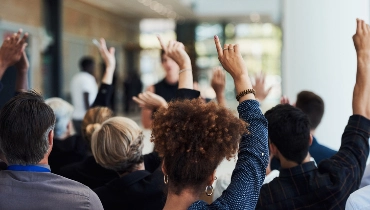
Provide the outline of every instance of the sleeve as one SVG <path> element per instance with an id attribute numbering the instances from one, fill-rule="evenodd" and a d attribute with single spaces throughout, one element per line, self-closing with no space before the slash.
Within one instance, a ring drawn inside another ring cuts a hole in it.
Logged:
<path id="1" fill-rule="evenodd" d="M 1 81 L 0 82 L 0 93 L 3 87 L 3 85 Z"/>
<path id="2" fill-rule="evenodd" d="M 91 106 L 91 108 L 99 106 L 110 107 L 111 107 L 111 103 L 110 105 L 113 90 L 113 86 L 111 85 L 106 84 L 102 83 L 99 88 L 98 93 L 95 100 Z"/>
<path id="3" fill-rule="evenodd" d="M 240 143 L 237 163 L 231 177 L 231 182 L 229 186 L 217 200 L 210 205 L 211 209 L 254 209 L 258 199 L 261 186 L 265 178 L 265 171 L 269 161 L 267 122 L 259 107 L 259 103 L 255 100 L 246 100 L 237 107 L 241 118 L 249 124 L 248 128 L 249 134 L 244 134 Z"/>
<path id="4" fill-rule="evenodd" d="M 90 205 L 90 209 L 93 210 L 104 210 L 103 206 L 99 198 L 95 192 L 91 190 L 90 195 L 90 199 L 89 197 Z"/>
<path id="5" fill-rule="evenodd" d="M 144 155 L 144 160 L 145 170 L 150 171 L 148 172 L 153 173 L 156 169 L 160 167 L 161 163 L 161 159 L 158 154 L 157 152 L 154 152 Z"/>
<path id="6" fill-rule="evenodd" d="M 342 136 L 342 140 L 340 149 L 334 156 L 329 159 L 324 160 L 320 163 L 318 167 L 320 171 L 327 172 L 334 174 L 339 174 L 336 172 L 341 171 L 341 174 L 345 174 L 351 181 L 351 185 L 355 186 L 354 188 L 358 189 L 362 177 L 364 172 L 369 152 L 369 142 L 368 142 L 370 130 L 370 120 L 362 116 L 354 115 L 350 117 L 347 125 Z M 345 180 L 339 178 L 339 175 L 334 177 L 338 182 Z"/>
<path id="7" fill-rule="evenodd" d="M 176 97 L 175 100 L 190 99 L 192 99 L 199 98 L 200 94 L 200 92 L 195 90 L 189 89 L 178 89 L 176 93 Z"/>

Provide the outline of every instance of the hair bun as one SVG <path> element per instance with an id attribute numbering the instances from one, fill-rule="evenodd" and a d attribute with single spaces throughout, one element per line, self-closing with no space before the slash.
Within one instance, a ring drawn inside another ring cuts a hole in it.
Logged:
<path id="1" fill-rule="evenodd" d="M 94 131 L 99 130 L 101 128 L 101 124 L 97 123 L 93 124 L 91 124 L 87 125 L 86 129 L 86 133 L 89 137 L 90 136 L 92 135 Z"/>

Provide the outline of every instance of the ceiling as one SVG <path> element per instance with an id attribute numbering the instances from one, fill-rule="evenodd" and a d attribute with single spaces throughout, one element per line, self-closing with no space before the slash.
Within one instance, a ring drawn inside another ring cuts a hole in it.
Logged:
<path id="1" fill-rule="evenodd" d="M 178 20 L 220 21 L 232 21 L 253 22 L 252 16 L 259 15 L 259 22 L 268 22 L 279 23 L 281 18 L 281 0 L 216 0 L 79 0 L 81 1 L 114 13 L 121 16 L 134 19 L 153 18 L 170 18 Z"/>

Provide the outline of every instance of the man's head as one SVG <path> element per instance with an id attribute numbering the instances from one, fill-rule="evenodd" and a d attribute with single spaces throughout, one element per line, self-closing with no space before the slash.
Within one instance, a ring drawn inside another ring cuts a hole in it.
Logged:
<path id="1" fill-rule="evenodd" d="M 74 109 L 74 107 L 69 103 L 60 98 L 53 97 L 55 98 L 50 98 L 46 100 L 45 101 L 46 104 L 50 106 L 53 110 L 56 118 L 55 129 L 54 127 L 55 138 L 58 139 L 64 139 L 70 136 L 72 128 L 72 116 Z"/>
<path id="2" fill-rule="evenodd" d="M 31 91 L 21 93 L 14 97 L 8 102 L 4 106 L 0 112 L 0 146 L 9 164 L 15 164 L 28 165 L 37 164 L 49 154 L 52 148 L 53 134 L 53 130 L 55 122 L 55 116 L 52 109 L 45 103 L 41 95 Z"/>
<path id="3" fill-rule="evenodd" d="M 92 57 L 89 57 L 88 56 L 81 58 L 80 63 L 80 65 L 81 71 L 86 72 L 92 75 L 93 75 L 93 74 L 95 67 L 95 63 Z"/>
<path id="4" fill-rule="evenodd" d="M 297 96 L 296 107 L 302 110 L 308 117 L 310 122 L 311 128 L 311 130 L 315 130 L 320 123 L 324 113 L 324 103 L 321 97 L 312 92 L 308 91 L 301 91 Z"/>
<path id="5" fill-rule="evenodd" d="M 300 110 L 288 104 L 280 104 L 271 109 L 265 113 L 265 116 L 268 121 L 268 132 L 269 136 L 271 153 L 279 159 L 281 155 L 286 159 L 301 164 L 306 157 L 308 153 L 309 147 L 311 145 L 312 141 L 310 133 L 310 124 L 307 115 Z"/>
<path id="6" fill-rule="evenodd" d="M 180 68 L 176 62 L 172 59 L 166 55 L 164 50 L 161 50 L 161 62 L 162 66 L 166 73 L 166 75 L 178 75 Z"/>

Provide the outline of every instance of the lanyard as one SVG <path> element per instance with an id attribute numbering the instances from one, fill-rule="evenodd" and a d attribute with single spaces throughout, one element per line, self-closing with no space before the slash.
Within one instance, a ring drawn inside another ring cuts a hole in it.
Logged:
<path id="1" fill-rule="evenodd" d="M 18 171 L 22 171 L 39 172 L 52 172 L 47 168 L 43 167 L 34 165 L 29 165 L 25 166 L 21 165 L 11 165 L 7 167 L 7 170 Z"/>

